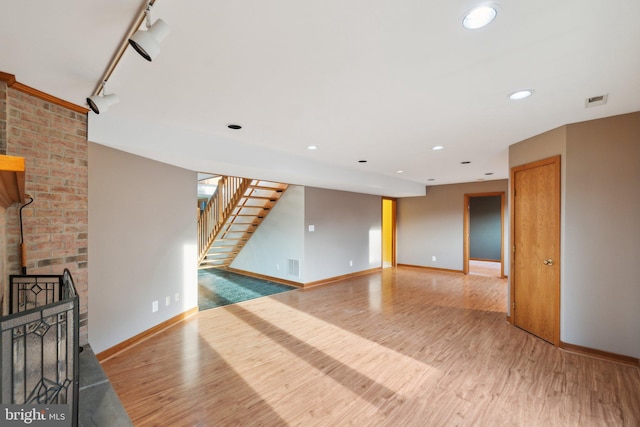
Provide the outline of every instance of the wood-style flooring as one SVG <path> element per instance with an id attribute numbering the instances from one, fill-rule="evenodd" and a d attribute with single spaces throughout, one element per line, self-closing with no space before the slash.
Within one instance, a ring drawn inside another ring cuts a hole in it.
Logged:
<path id="1" fill-rule="evenodd" d="M 590 426 L 640 426 L 640 369 L 565 352 L 505 322 L 506 280 L 489 277 L 402 267 L 307 290 L 297 290 L 201 312 L 102 363 L 135 426 Z"/>
<path id="2" fill-rule="evenodd" d="M 485 261 L 473 260 L 469 260 L 469 274 L 478 275 L 482 275 L 501 278 L 501 262 Z"/>

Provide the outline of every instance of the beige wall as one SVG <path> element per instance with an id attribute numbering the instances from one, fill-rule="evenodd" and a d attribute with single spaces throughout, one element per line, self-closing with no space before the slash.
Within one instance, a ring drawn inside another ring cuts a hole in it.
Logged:
<path id="1" fill-rule="evenodd" d="M 382 201 L 380 196 L 334 190 L 291 185 L 287 191 L 232 264 L 234 268 L 305 284 L 381 267 L 381 223 Z M 288 259 L 300 260 L 300 277 L 288 275 Z M 314 226 L 314 232 L 309 231 L 310 224 Z"/>
<path id="2" fill-rule="evenodd" d="M 89 177 L 89 230 L 91 237 L 89 244 L 91 259 L 89 305 L 89 317 L 90 323 L 89 340 L 95 352 L 101 352 L 158 324 L 197 306 L 197 250 L 196 246 L 197 192 L 197 173 L 96 144 L 89 143 L 90 172 Z M 152 312 L 152 301 L 158 301 L 158 312 Z M 167 296 L 171 302 L 166 305 Z"/>
<path id="3" fill-rule="evenodd" d="M 638 258 L 640 246 L 640 112 L 597 120 L 567 125 L 510 146 L 509 163 L 512 167 L 561 154 L 561 341 L 568 343 L 636 358 L 640 357 L 640 264 Z"/>
<path id="4" fill-rule="evenodd" d="M 398 199 L 397 208 L 397 263 L 402 264 L 439 268 L 462 271 L 464 258 L 463 251 L 464 194 L 492 192 L 507 192 L 507 180 L 493 180 L 480 182 L 434 186 L 428 188 L 426 196 L 405 198 Z M 508 208 L 505 214 L 504 234 L 505 260 L 505 274 L 508 274 L 508 262 L 506 258 L 508 245 Z M 436 262 L 432 261 L 432 256 L 436 256 Z"/>
<path id="5" fill-rule="evenodd" d="M 564 276 L 562 298 L 562 341 L 620 354 L 640 358 L 640 112 L 603 119 L 567 125 L 566 220 L 563 236 L 565 243 L 563 259 Z"/>
<path id="6" fill-rule="evenodd" d="M 231 265 L 233 268 L 267 276 L 295 282 L 302 283 L 302 276 L 290 275 L 288 264 L 290 259 L 304 261 L 304 194 L 305 190 L 303 186 L 290 185 L 269 214 L 253 234 Z"/>
<path id="7" fill-rule="evenodd" d="M 381 267 L 382 263 L 381 233 L 382 201 L 380 196 L 311 187 L 305 187 L 304 206 L 304 260 L 302 266 L 302 279 L 304 284 Z M 315 231 L 309 232 L 308 225 L 314 225 Z"/>

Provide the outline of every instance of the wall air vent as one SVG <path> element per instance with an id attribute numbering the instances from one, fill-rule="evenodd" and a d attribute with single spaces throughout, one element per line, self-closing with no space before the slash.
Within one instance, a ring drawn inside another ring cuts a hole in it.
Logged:
<path id="1" fill-rule="evenodd" d="M 588 98 L 585 101 L 585 108 L 589 108 L 591 107 L 603 105 L 607 103 L 608 95 L 609 94 L 604 94 L 606 95 L 601 95 Z"/>
<path id="2" fill-rule="evenodd" d="M 288 275 L 294 277 L 300 277 L 300 261 L 296 259 L 288 259 Z"/>

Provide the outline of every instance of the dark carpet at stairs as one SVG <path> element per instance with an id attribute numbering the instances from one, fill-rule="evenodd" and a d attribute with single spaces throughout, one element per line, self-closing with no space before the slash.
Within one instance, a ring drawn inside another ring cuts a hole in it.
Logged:
<path id="1" fill-rule="evenodd" d="M 206 309 L 218 307 L 269 295 L 296 289 L 297 288 L 293 287 L 251 277 L 241 275 L 227 271 L 213 268 L 198 271 L 198 304 L 201 311 Z"/>

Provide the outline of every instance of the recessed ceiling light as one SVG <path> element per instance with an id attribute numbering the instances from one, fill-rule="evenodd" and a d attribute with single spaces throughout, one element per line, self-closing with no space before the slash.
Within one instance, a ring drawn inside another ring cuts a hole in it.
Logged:
<path id="1" fill-rule="evenodd" d="M 432 150 L 436 151 L 444 149 L 444 147 L 440 145 L 436 145 L 438 146 L 434 146 L 433 145 Z"/>
<path id="2" fill-rule="evenodd" d="M 509 95 L 509 99 L 512 100 L 519 100 L 527 98 L 531 96 L 534 92 L 533 90 L 529 89 L 524 89 L 526 90 L 521 90 L 514 92 Z"/>
<path id="3" fill-rule="evenodd" d="M 242 127 L 242 126 L 235 124 L 229 124 L 227 127 L 230 129 L 237 130 L 241 129 Z"/>
<path id="4" fill-rule="evenodd" d="M 313 151 L 313 150 L 317 150 L 318 148 L 317 146 L 313 145 L 309 145 L 308 147 L 307 145 L 307 149 Z"/>
<path id="5" fill-rule="evenodd" d="M 468 12 L 463 19 L 462 24 L 465 28 L 473 30 L 481 28 L 487 25 L 493 21 L 497 15 L 497 9 L 493 6 L 488 6 L 486 5 L 477 7 Z"/>
<path id="6" fill-rule="evenodd" d="M 466 164 L 470 164 L 472 162 L 470 161 L 462 161 L 461 164 L 466 165 Z"/>
<path id="7" fill-rule="evenodd" d="M 367 163 L 367 160 L 360 160 L 357 162 L 362 163 Z"/>
<path id="8" fill-rule="evenodd" d="M 397 174 L 401 174 L 405 172 L 402 170 L 397 170 L 396 172 Z"/>

